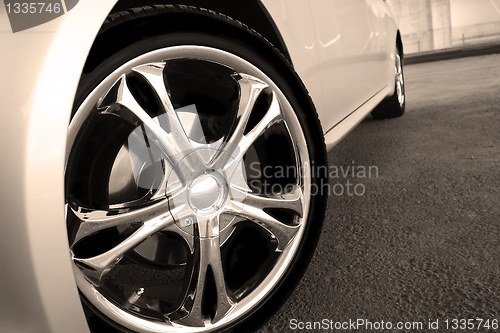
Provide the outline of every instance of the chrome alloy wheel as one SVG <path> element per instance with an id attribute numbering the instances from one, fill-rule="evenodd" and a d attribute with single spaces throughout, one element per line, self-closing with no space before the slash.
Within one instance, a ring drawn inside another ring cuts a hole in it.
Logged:
<path id="1" fill-rule="evenodd" d="M 402 108 L 403 108 L 405 104 L 405 93 L 404 80 L 402 63 L 401 58 L 398 51 L 396 49 L 395 58 L 395 72 L 396 90 L 398 101 L 401 109 Z"/>
<path id="2" fill-rule="evenodd" d="M 78 108 L 69 126 L 66 159 L 66 204 L 68 232 L 77 285 L 84 296 L 97 310 L 119 325 L 138 332 L 207 332 L 230 326 L 255 309 L 281 281 L 292 261 L 303 237 L 309 210 L 311 193 L 310 159 L 303 129 L 290 103 L 275 83 L 254 65 L 231 53 L 207 46 L 173 46 L 149 52 L 128 61 L 110 74 L 95 87 Z M 296 170 L 284 180 L 279 175 L 268 179 L 265 170 L 284 170 Z M 191 86 L 185 82 L 200 83 Z"/>
<path id="3" fill-rule="evenodd" d="M 371 112 L 372 116 L 377 119 L 385 119 L 399 117 L 403 115 L 405 111 L 405 106 L 406 100 L 405 93 L 403 61 L 402 60 L 403 54 L 402 47 L 401 45 L 395 48 L 394 63 L 391 67 L 394 66 L 394 93 L 383 99 Z"/>

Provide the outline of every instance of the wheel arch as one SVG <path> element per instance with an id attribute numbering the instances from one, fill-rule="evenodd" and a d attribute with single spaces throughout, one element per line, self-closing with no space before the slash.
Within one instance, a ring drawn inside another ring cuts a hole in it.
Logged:
<path id="1" fill-rule="evenodd" d="M 244 6 L 239 2 L 218 0 L 182 0 L 178 1 L 164 0 L 119 0 L 111 10 L 100 31 L 97 38 L 109 29 L 133 19 L 141 19 L 145 21 L 147 17 L 162 15 L 162 13 L 151 14 L 148 9 L 157 5 L 191 6 L 205 9 L 225 15 L 244 24 L 254 30 L 276 47 L 287 60 L 292 63 L 291 58 L 283 38 L 272 17 L 264 5 L 261 0 L 246 0 Z M 139 27 L 138 33 L 148 33 L 147 24 Z M 169 31 L 171 25 L 165 25 L 158 34 Z M 109 19 L 118 15 L 120 17 L 114 20 L 114 24 L 110 24 Z M 137 8 L 143 8 L 143 13 L 138 12 Z M 123 12 L 129 12 L 129 16 L 123 15 Z"/>
<path id="2" fill-rule="evenodd" d="M 254 28 L 226 14 L 217 12 L 212 9 L 187 5 L 150 5 L 119 10 L 137 1 L 120 0 L 113 8 L 101 27 L 90 49 L 85 63 L 80 81 L 103 61 L 122 49 L 144 38 L 159 36 L 165 33 L 181 30 L 196 31 L 204 31 L 208 34 L 213 33 L 223 36 L 232 35 L 237 36 L 250 43 L 254 49 L 258 49 L 261 54 L 269 59 L 273 66 L 283 72 L 295 91 L 299 92 L 305 90 L 308 94 L 305 96 L 297 95 L 300 104 L 306 109 L 316 109 L 301 79 L 295 71 L 286 47 L 281 42 L 281 49 L 272 43 L 266 35 L 262 35 Z M 247 0 L 254 4 L 258 3 L 260 8 L 266 12 L 273 25 L 272 19 L 260 0 Z M 224 1 L 212 0 L 203 4 L 217 4 L 221 5 Z M 158 2 L 162 0 L 141 0 L 137 2 Z M 198 0 L 186 0 L 186 2 L 203 2 Z M 74 107 L 82 101 L 75 100 Z M 276 37 L 282 41 L 281 35 Z M 248 31 L 242 35 L 242 30 Z M 168 14 L 168 19 L 164 19 Z"/>
<path id="3" fill-rule="evenodd" d="M 404 52 L 402 39 L 401 34 L 399 29 L 397 30 L 396 39 L 396 46 L 399 52 L 400 52 L 401 59 L 403 62 L 404 58 Z"/>

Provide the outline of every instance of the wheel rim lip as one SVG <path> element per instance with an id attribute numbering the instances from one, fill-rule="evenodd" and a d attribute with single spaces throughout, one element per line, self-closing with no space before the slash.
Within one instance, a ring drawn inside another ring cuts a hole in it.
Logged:
<path id="1" fill-rule="evenodd" d="M 90 115 L 93 108 L 119 78 L 124 73 L 130 72 L 132 68 L 140 64 L 184 58 L 204 60 L 213 62 L 256 77 L 268 84 L 271 89 L 277 93 L 282 109 L 282 114 L 295 150 L 296 166 L 304 169 L 303 178 L 304 215 L 299 219 L 300 227 L 295 236 L 278 258 L 273 268 L 262 282 L 248 295 L 236 304 L 235 308 L 225 317 L 219 321 L 207 327 L 189 327 L 192 332 L 206 332 L 216 330 L 223 326 L 231 325 L 265 299 L 276 286 L 290 265 L 302 240 L 310 206 L 310 187 L 311 183 L 309 150 L 300 123 L 293 109 L 285 96 L 275 83 L 264 73 L 252 64 L 237 55 L 215 48 L 203 46 L 173 46 L 146 53 L 129 61 L 116 69 L 101 82 L 85 99 L 71 121 L 68 131 L 66 158 L 66 165 L 77 135 L 82 126 Z M 120 325 L 141 332 L 155 332 L 167 329 L 173 332 L 185 332 L 188 327 L 162 322 L 151 321 L 132 314 L 122 309 L 106 298 L 87 280 L 83 272 L 73 263 L 74 271 L 77 284 L 84 296 L 102 313 Z"/>

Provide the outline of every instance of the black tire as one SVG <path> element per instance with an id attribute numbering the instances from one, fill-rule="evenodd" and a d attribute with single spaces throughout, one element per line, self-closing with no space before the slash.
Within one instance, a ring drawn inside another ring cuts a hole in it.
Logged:
<path id="1" fill-rule="evenodd" d="M 314 168 L 327 165 L 326 150 L 317 114 L 305 88 L 291 66 L 279 52 L 262 37 L 242 24 L 222 15 L 193 7 L 155 6 L 147 8 L 151 16 L 174 20 L 181 15 L 183 24 L 176 25 L 176 30 L 155 35 L 146 34 L 133 43 L 117 49 L 103 59 L 98 59 L 99 48 L 91 50 L 91 58 L 86 66 L 86 72 L 82 77 L 75 100 L 73 123 L 78 123 L 80 109 L 84 108 L 85 104 L 108 78 L 123 65 L 136 60 L 141 56 L 157 50 L 171 50 L 176 47 L 198 46 L 222 51 L 253 65 L 277 86 L 293 111 L 302 134 L 305 140 L 306 153 L 302 151 Z M 134 303 L 121 305 L 101 279 L 102 275 L 95 277 L 95 268 L 90 267 L 86 258 L 93 256 L 97 253 L 88 254 L 85 249 L 94 243 L 86 238 L 76 241 L 79 226 L 82 220 L 78 214 L 85 214 L 85 209 L 112 211 L 110 183 L 117 157 L 120 152 L 121 141 L 125 140 L 133 128 L 124 126 L 93 125 L 101 121 L 102 113 L 93 106 L 87 118 L 83 120 L 68 144 L 71 148 L 67 163 L 66 180 L 66 194 L 68 206 L 85 207 L 79 210 L 73 207 L 73 215 L 68 213 L 68 231 L 71 247 L 72 256 L 78 269 L 77 280 L 90 328 L 93 333 L 128 332 L 143 331 L 135 328 L 135 323 L 119 322 L 104 313 L 100 303 L 90 298 L 88 290 L 100 290 L 102 285 L 104 298 L 110 298 L 111 302 L 126 313 L 131 314 L 130 318 L 137 318 L 153 322 L 159 320 L 143 309 L 134 310 Z M 256 330 L 268 320 L 281 306 L 291 294 L 307 268 L 317 244 L 325 214 L 327 193 L 320 191 L 327 182 L 326 176 L 314 171 L 305 182 L 312 192 L 300 198 L 301 207 L 309 207 L 306 211 L 302 212 L 303 219 L 294 211 L 279 214 L 279 209 L 269 215 L 284 224 L 291 225 L 297 222 L 297 234 L 290 239 L 287 245 L 296 242 L 293 252 L 287 248 L 282 253 L 269 253 L 258 268 L 263 274 L 256 279 L 255 274 L 242 279 L 244 286 L 250 286 L 250 291 L 242 292 L 239 302 L 254 294 L 265 279 L 267 274 L 271 274 L 278 263 L 282 262 L 280 258 L 291 253 L 290 260 L 286 261 L 285 271 L 280 275 L 278 280 L 263 297 L 255 299 L 255 304 L 238 316 L 209 331 L 226 332 L 251 332 Z M 290 158 L 286 154 L 298 154 L 293 146 L 301 144 L 281 140 L 279 135 L 288 134 L 290 139 L 295 138 L 293 130 L 278 132 L 283 129 L 276 129 L 276 133 L 267 129 L 268 136 L 260 138 L 252 144 L 253 153 L 260 162 L 269 165 L 281 165 L 283 159 Z M 227 267 L 224 261 L 228 256 L 227 262 L 234 261 L 234 257 L 230 257 L 232 252 L 247 250 L 248 244 L 243 242 L 247 239 L 241 234 L 255 233 L 255 239 L 267 239 L 265 235 L 261 235 L 253 222 L 238 222 L 225 244 L 220 247 L 222 266 Z M 109 267 L 113 269 L 119 265 L 133 265 L 148 269 L 166 270 L 176 266 L 170 262 L 157 262 L 136 249 L 140 244 L 123 254 L 120 263 Z M 272 85 L 262 91 L 262 95 L 269 88 L 267 98 L 258 99 L 246 126 L 253 123 L 256 129 L 259 119 L 264 120 L 265 112 L 269 112 L 271 100 L 277 92 L 272 91 Z M 95 240 L 101 243 L 106 237 L 119 239 L 121 233 L 126 234 L 121 240 L 129 236 L 134 230 L 123 230 L 113 227 L 89 234 L 88 239 L 103 233 L 101 238 Z M 210 305 L 217 309 L 199 310 L 204 318 L 213 321 L 217 318 L 218 304 L 216 296 Z M 205 60 L 196 58 L 196 62 L 188 58 L 189 66 L 201 63 L 200 68 L 204 70 L 204 66 L 221 67 L 231 67 L 223 63 L 207 65 Z M 202 30 L 194 27 L 201 17 L 212 23 L 209 28 Z M 263 245 L 265 249 L 275 246 L 277 250 L 281 238 L 273 238 L 271 243 Z M 193 282 L 185 281 L 187 276 L 191 280 L 199 276 L 194 273 L 190 276 L 188 272 L 183 279 L 182 285 L 188 284 L 188 290 Z M 101 137 L 109 127 L 114 129 L 112 140 Z M 216 282 L 205 282 L 203 291 L 212 286 L 217 287 Z M 208 273 L 208 265 L 205 279 L 216 279 L 214 272 Z M 174 316 L 177 312 L 170 319 L 178 324 L 186 322 Z M 258 116 L 258 106 L 266 105 L 262 114 Z M 179 264 L 189 267 L 191 262 L 187 259 Z M 112 31 L 120 31 L 120 26 L 114 23 Z M 117 285 L 116 290 L 123 287 L 122 282 L 112 282 Z M 193 267 L 204 267 L 194 259 Z M 200 243 L 202 237 L 195 233 L 193 236 Z M 189 248 L 184 243 L 184 250 L 189 258 Z M 189 325 L 186 324 L 181 332 L 189 332 Z M 99 127 L 99 138 L 96 137 L 94 127 Z M 144 11 L 132 10 L 124 13 L 129 14 Z M 203 305 L 207 302 L 205 296 L 209 291 L 204 291 Z M 260 250 L 252 250 L 251 255 L 255 256 Z M 224 270 L 224 281 L 226 282 L 228 273 Z M 247 153 L 244 163 L 246 164 L 250 158 Z M 109 91 L 99 97 L 109 97 Z M 135 17 L 131 15 L 130 22 L 134 22 Z M 177 250 L 183 247 L 176 243 Z M 223 251 L 224 246 L 232 249 Z M 264 264 L 272 267 L 263 269 Z M 199 253 L 192 249 L 192 255 Z M 285 109 L 282 105 L 284 101 L 280 100 L 280 106 Z M 137 300 L 142 294 L 144 290 L 138 294 Z M 173 216 L 175 223 L 180 222 Z M 175 95 L 170 89 L 169 95 Z M 270 181 L 279 182 L 278 178 Z M 95 287 L 97 278 L 99 286 Z M 148 110 L 150 117 L 154 115 Z M 294 124 L 286 125 L 293 128 Z M 107 250 L 99 249 L 100 253 Z M 98 103 L 104 103 L 101 98 Z M 297 180 L 299 185 L 304 184 Z M 139 17 L 145 17 L 142 13 Z M 208 85 L 203 87 L 210 89 Z M 280 109 L 280 113 L 286 113 Z M 307 206 L 303 204 L 307 200 Z M 181 302 L 182 307 L 186 304 Z M 166 16 L 156 16 L 161 14 Z"/>
<path id="2" fill-rule="evenodd" d="M 400 49 L 396 47 L 395 82 L 395 89 L 394 94 L 382 100 L 380 104 L 371 112 L 372 116 L 376 119 L 387 119 L 392 118 L 399 117 L 403 115 L 405 111 L 405 105 L 406 101 L 405 94 L 404 75 L 403 68 L 403 55 Z"/>

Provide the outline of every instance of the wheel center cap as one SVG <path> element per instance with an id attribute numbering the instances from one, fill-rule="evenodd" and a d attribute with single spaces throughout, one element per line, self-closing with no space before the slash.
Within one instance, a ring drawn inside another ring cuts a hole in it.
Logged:
<path id="1" fill-rule="evenodd" d="M 218 169 L 206 165 L 205 161 L 199 156 L 205 156 L 201 152 L 209 151 L 211 156 L 215 156 L 215 151 L 208 149 L 200 149 L 185 157 L 190 159 L 189 163 L 179 165 L 179 169 L 170 173 L 166 186 L 167 191 L 172 191 L 167 195 L 169 202 L 169 208 L 176 225 L 184 232 L 200 238 L 214 237 L 227 226 L 227 219 L 219 226 L 220 220 L 214 218 L 224 213 L 228 208 L 228 202 L 232 201 L 231 210 L 233 214 L 237 211 L 246 197 L 246 192 L 242 190 L 232 190 L 232 186 L 243 189 L 246 182 L 242 161 L 234 165 L 230 176 L 224 168 Z M 177 173 L 183 173 L 183 168 L 187 168 L 182 181 Z M 226 161 L 231 161 L 232 157 L 225 155 Z M 226 154 L 224 151 L 219 154 Z"/>
<path id="2" fill-rule="evenodd" d="M 189 189 L 188 196 L 191 208 L 196 212 L 199 211 L 209 211 L 213 210 L 217 211 L 221 208 L 217 205 L 222 201 L 220 197 L 224 196 L 224 191 L 223 184 L 220 184 L 218 179 L 211 174 L 203 174 L 195 179 L 192 183 Z"/>

